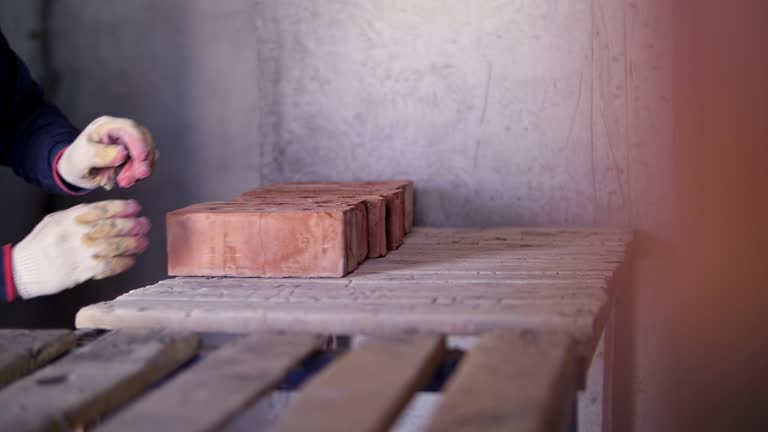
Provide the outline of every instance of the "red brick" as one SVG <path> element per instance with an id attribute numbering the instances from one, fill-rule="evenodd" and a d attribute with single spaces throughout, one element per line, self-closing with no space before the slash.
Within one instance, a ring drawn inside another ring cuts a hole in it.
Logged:
<path id="1" fill-rule="evenodd" d="M 395 188 L 403 191 L 404 197 L 405 232 L 408 233 L 411 231 L 414 224 L 415 212 L 415 202 L 414 183 L 410 180 L 393 180 L 391 181 L 372 181 L 354 182 L 346 183 L 352 186 L 373 187 Z"/>
<path id="2" fill-rule="evenodd" d="M 397 249 L 402 243 L 405 235 L 406 217 L 405 207 L 406 203 L 404 190 L 385 186 L 378 186 L 374 184 L 366 184 L 366 182 L 359 182 L 355 183 L 297 183 L 272 185 L 258 190 L 263 191 L 299 191 L 319 193 L 346 194 L 374 194 L 385 197 L 386 207 L 387 245 L 390 250 Z"/>
<path id="3" fill-rule="evenodd" d="M 404 203 L 405 233 L 410 232 L 414 224 L 415 211 L 414 184 L 412 180 L 389 180 L 387 181 L 367 181 L 345 182 L 302 183 L 295 183 L 291 184 L 287 183 L 273 185 L 273 187 L 281 187 L 293 185 L 299 185 L 302 187 L 312 187 L 316 189 L 348 189 L 352 190 L 369 189 L 381 189 L 385 190 L 394 189 L 399 189 L 403 191 L 404 197 Z"/>
<path id="4" fill-rule="evenodd" d="M 261 204 L 244 202 L 220 203 L 199 204 L 171 212 L 167 215 L 168 259 L 168 273 L 173 276 L 252 276 L 275 277 L 341 277 L 357 268 L 367 255 L 367 222 L 365 205 L 335 202 L 306 205 L 287 203 L 269 203 Z"/>
<path id="5" fill-rule="evenodd" d="M 268 191 L 254 190 L 241 195 L 236 201 L 260 203 L 295 203 L 318 204 L 333 202 L 340 202 L 352 204 L 364 202 L 366 206 L 368 234 L 368 258 L 384 257 L 387 253 L 386 216 L 386 209 L 385 198 L 379 195 L 372 194 L 364 195 L 357 195 L 348 193 L 338 194 L 323 192 L 283 191 Z"/>

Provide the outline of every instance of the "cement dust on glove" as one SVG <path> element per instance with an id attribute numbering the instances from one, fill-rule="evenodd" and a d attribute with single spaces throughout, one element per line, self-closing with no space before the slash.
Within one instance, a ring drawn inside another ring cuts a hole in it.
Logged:
<path id="1" fill-rule="evenodd" d="M 151 135 L 147 129 L 130 119 L 102 116 L 90 123 L 69 147 L 63 153 L 56 168 L 61 178 L 73 185 L 86 189 L 104 188 L 109 190 L 116 184 L 124 189 L 151 175 L 158 157 L 158 153 Z"/>
<path id="2" fill-rule="evenodd" d="M 101 279 L 121 273 L 130 268 L 135 262 L 134 256 L 143 252 L 148 246 L 146 235 L 151 227 L 147 218 L 137 216 L 142 208 L 135 200 L 110 200 L 95 203 L 78 205 L 69 209 L 50 214 L 43 219 L 29 235 L 12 250 L 13 277 L 18 293 L 24 299 L 57 293 L 91 279 Z"/>

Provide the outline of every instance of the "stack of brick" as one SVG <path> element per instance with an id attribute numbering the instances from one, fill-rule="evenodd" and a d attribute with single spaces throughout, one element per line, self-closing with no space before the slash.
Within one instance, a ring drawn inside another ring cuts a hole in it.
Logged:
<path id="1" fill-rule="evenodd" d="M 171 212 L 167 216 L 168 258 L 168 273 L 173 276 L 316 277 L 341 277 L 355 270 L 365 259 L 385 256 L 388 250 L 397 249 L 413 225 L 413 183 L 409 181 L 383 181 L 379 182 L 314 183 L 278 184 L 245 192 L 232 202 L 202 203 Z"/>

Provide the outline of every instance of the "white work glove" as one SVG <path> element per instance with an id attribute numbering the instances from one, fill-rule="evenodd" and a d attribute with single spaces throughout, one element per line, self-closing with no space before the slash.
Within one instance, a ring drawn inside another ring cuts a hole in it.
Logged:
<path id="1" fill-rule="evenodd" d="M 85 204 L 47 215 L 26 238 L 12 249 L 13 278 L 19 295 L 24 299 L 57 293 L 90 279 L 100 279 L 118 274 L 130 268 L 135 261 L 133 256 L 144 251 L 149 246 L 145 234 L 150 230 L 150 222 L 144 217 L 136 217 L 142 207 L 134 200 L 112 200 Z"/>
<path id="2" fill-rule="evenodd" d="M 61 178 L 72 185 L 87 189 L 102 187 L 108 190 L 114 187 L 115 183 L 124 188 L 131 186 L 140 180 L 150 176 L 158 156 L 152 137 L 148 130 L 132 120 L 103 116 L 91 122 L 75 140 L 61 155 L 56 168 Z"/>

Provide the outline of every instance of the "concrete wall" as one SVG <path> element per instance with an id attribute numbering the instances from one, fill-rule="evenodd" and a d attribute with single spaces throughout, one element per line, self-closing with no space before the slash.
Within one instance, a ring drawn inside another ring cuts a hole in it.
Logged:
<path id="1" fill-rule="evenodd" d="M 62 79 L 54 100 L 81 126 L 102 113 L 134 117 L 151 127 L 162 153 L 157 175 L 130 191 L 92 194 L 88 200 L 120 196 L 139 198 L 155 225 L 152 247 L 134 271 L 98 284 L 90 284 L 60 298 L 62 320 L 81 303 L 107 298 L 164 277 L 165 254 L 163 216 L 167 211 L 195 201 L 228 199 L 246 188 L 270 181 L 407 177 L 417 180 L 418 223 L 441 225 L 517 224 L 552 225 L 623 225 L 639 229 L 633 287 L 618 297 L 618 326 L 616 431 L 703 430 L 738 404 L 719 405 L 706 395 L 713 389 L 729 394 L 747 383 L 721 353 L 735 347 L 737 365 L 751 371 L 749 339 L 759 324 L 759 294 L 738 289 L 767 280 L 748 226 L 765 216 L 756 184 L 766 184 L 759 163 L 764 159 L 766 88 L 747 85 L 768 71 L 763 61 L 765 6 L 761 0 L 701 1 L 695 10 L 664 0 L 481 0 L 473 1 L 403 0 L 233 0 L 216 2 L 199 0 L 64 0 L 51 2 L 52 63 Z M 716 244 L 725 244 L 740 263 L 732 273 L 716 273 L 723 265 Z M 741 227 L 733 240 L 725 229 L 734 215 Z M 743 311 L 744 319 L 716 308 L 724 298 L 731 311 Z M 734 144 L 728 124 L 740 125 Z M 711 271 L 704 276 L 690 277 L 704 266 Z M 19 2 L 0 2 L 15 11 Z M 732 297 L 723 297 L 722 286 L 728 286 Z"/>

